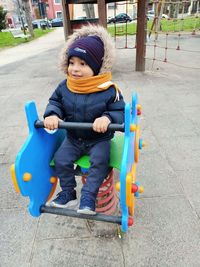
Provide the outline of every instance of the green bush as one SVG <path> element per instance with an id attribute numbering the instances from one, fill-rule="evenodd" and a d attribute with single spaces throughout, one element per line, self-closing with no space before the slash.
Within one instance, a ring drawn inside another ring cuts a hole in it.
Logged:
<path id="1" fill-rule="evenodd" d="M 0 31 L 6 28 L 6 17 L 7 11 L 4 10 L 2 6 L 0 6 Z"/>

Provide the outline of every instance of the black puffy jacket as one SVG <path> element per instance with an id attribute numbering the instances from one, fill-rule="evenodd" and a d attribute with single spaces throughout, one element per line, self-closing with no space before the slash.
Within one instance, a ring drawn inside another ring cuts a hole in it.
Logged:
<path id="1" fill-rule="evenodd" d="M 123 98 L 121 94 L 119 94 L 119 100 L 115 100 L 116 98 L 116 89 L 112 86 L 108 89 L 104 91 L 88 94 L 82 94 L 74 93 L 69 90 L 66 85 L 66 80 L 63 80 L 58 86 L 50 98 L 44 116 L 45 117 L 55 114 L 61 119 L 65 121 L 74 122 L 88 122 L 93 123 L 96 118 L 103 116 L 108 116 L 112 123 L 124 123 L 124 110 L 125 104 Z M 109 131 L 105 133 L 98 133 L 91 130 L 68 130 L 68 135 L 75 139 L 92 140 L 100 141 L 110 139 L 113 137 L 113 132 Z"/>

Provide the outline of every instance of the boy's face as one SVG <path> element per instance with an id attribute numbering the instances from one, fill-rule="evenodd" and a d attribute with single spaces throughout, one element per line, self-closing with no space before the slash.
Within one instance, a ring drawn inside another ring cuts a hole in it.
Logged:
<path id="1" fill-rule="evenodd" d="M 80 58 L 76 57 L 71 57 L 69 61 L 68 71 L 68 75 L 75 79 L 86 78 L 86 77 L 90 77 L 94 76 L 94 72 L 93 71 L 85 61 Z"/>

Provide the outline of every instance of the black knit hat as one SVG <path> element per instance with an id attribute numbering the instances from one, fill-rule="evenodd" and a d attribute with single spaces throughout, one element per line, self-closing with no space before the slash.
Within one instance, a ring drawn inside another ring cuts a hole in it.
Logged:
<path id="1" fill-rule="evenodd" d="M 69 48 L 68 53 L 67 51 L 68 57 L 68 66 L 69 64 L 69 59 L 74 56 L 83 59 L 90 67 L 93 71 L 94 75 L 98 75 L 102 65 L 104 53 L 104 45 L 101 39 L 97 36 L 88 36 L 75 40 L 75 41 Z"/>

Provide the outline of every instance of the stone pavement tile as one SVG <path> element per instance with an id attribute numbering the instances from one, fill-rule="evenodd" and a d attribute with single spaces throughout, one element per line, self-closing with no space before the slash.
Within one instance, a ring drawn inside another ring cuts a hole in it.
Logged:
<path id="1" fill-rule="evenodd" d="M 70 217 L 48 214 L 42 214 L 36 238 L 37 241 L 46 240 L 72 238 L 77 237 L 81 237 L 86 238 L 90 236 L 90 233 L 88 232 L 87 225 L 85 220 Z"/>
<path id="2" fill-rule="evenodd" d="M 47 267 L 64 266 L 71 266 L 76 267 L 80 266 L 87 267 L 102 266 L 119 267 L 124 266 L 124 259 L 120 244 L 120 240 L 116 238 L 83 238 L 79 237 L 73 238 L 63 238 L 65 237 L 57 239 L 45 239 L 35 242 L 33 257 L 31 265 L 33 267 L 42 267 L 49 266 Z"/>
<path id="3" fill-rule="evenodd" d="M 5 152 L 0 158 L 0 163 L 6 164 L 8 163 L 10 165 L 14 163 L 16 158 L 17 154 L 20 150 L 25 141 L 26 137 L 22 135 L 20 136 L 15 135 L 17 136 L 15 137 L 10 137 L 10 139 L 8 143 L 8 146 Z M 7 139 L 6 143 L 8 141 Z"/>
<path id="4" fill-rule="evenodd" d="M 175 171 L 185 170 L 189 170 L 192 168 L 198 168 L 199 166 L 199 161 L 200 141 L 199 136 L 180 136 L 182 137 L 172 138 L 164 138 L 160 141 L 161 145 L 161 147 L 167 156 L 169 162 L 172 167 Z"/>
<path id="5" fill-rule="evenodd" d="M 184 89 L 184 85 L 181 85 L 183 86 L 179 86 L 183 89 L 181 90 L 174 90 L 173 93 L 173 100 L 177 106 L 183 109 L 187 107 L 195 106 L 199 106 L 200 93 L 198 89 L 197 91 L 197 86 L 195 85 L 192 86 L 194 87 L 193 89 L 191 88 Z M 199 82 L 197 79 L 197 83 L 199 83 L 200 79 L 199 78 Z"/>
<path id="6" fill-rule="evenodd" d="M 3 138 L 1 138 L 0 141 L 0 163 L 3 163 L 4 162 L 5 164 L 4 160 L 8 147 L 8 145 L 9 141 L 5 142 Z"/>
<path id="7" fill-rule="evenodd" d="M 29 266 L 30 257 L 31 257 L 33 243 L 35 235 L 37 228 L 37 224 L 38 220 L 34 219 L 30 216 L 24 211 L 17 209 L 13 209 L 0 209 L 0 216 L 1 220 L 0 235 L 1 242 L 0 243 L 0 260 L 1 258 L 0 266 L 11 267 L 19 266 L 25 267 Z"/>
<path id="8" fill-rule="evenodd" d="M 195 212 L 198 214 L 198 215 L 200 219 L 200 193 L 199 195 L 200 189 L 200 184 L 199 180 L 200 176 L 200 167 L 196 168 L 197 169 L 192 168 L 188 170 L 184 171 L 177 171 L 177 176 L 179 180 L 182 185 L 184 192 L 184 193 L 190 202 L 191 205 Z"/>
<path id="9" fill-rule="evenodd" d="M 197 135 L 196 131 L 192 131 L 190 130 L 194 128 L 194 124 L 189 120 L 186 120 L 184 116 L 179 112 L 176 112 L 176 116 L 171 116 L 168 114 L 163 115 L 159 115 L 155 118 L 150 118 L 148 114 L 148 121 L 151 127 L 152 131 L 155 136 L 161 140 L 163 137 L 163 139 L 167 137 L 175 138 L 184 137 L 196 137 Z"/>
<path id="10" fill-rule="evenodd" d="M 27 127 L 20 127 L 22 126 L 20 125 L 16 126 L 10 126 L 4 127 L 1 129 L 0 144 L 0 162 L 3 163 L 9 163 L 4 160 L 6 159 L 4 158 L 8 158 L 10 163 L 14 163 L 16 156 L 22 145 L 27 137 L 28 133 L 28 131 Z M 26 126 L 26 121 L 24 116 L 24 121 L 22 121 L 22 125 L 24 122 L 25 126 Z M 14 149 L 15 147 L 15 151 Z"/>
<path id="11" fill-rule="evenodd" d="M 142 161 L 142 155 L 146 153 L 147 152 L 155 152 L 161 150 L 160 145 L 157 140 L 155 136 L 154 136 L 152 132 L 151 127 L 146 121 L 143 117 L 140 118 L 138 122 L 140 126 L 140 138 L 145 142 L 146 146 L 141 149 L 143 150 L 140 150 L 141 157 L 140 158 Z"/>
<path id="12" fill-rule="evenodd" d="M 77 238 L 77 237 L 81 238 L 102 237 L 117 237 L 117 224 L 106 223 L 89 220 L 87 220 L 63 216 L 47 214 L 42 214 L 37 233 L 36 238 L 37 241 L 41 240 L 50 239 Z"/>
<path id="13" fill-rule="evenodd" d="M 16 105 L 14 105 L 8 108 L 5 108 L 3 112 L 2 111 L 2 116 L 0 117 L 0 121 L 2 125 L 4 125 L 5 128 L 10 127 L 19 126 L 22 120 L 23 121 L 24 121 L 25 115 L 24 108 L 24 104 L 22 100 L 17 100 L 16 103 Z M 10 100 L 6 101 L 6 104 L 10 102 L 8 101 Z M 17 107 L 18 105 L 18 109 Z"/>
<path id="14" fill-rule="evenodd" d="M 164 267 L 178 267 L 199 266 L 200 258 L 199 247 L 200 249 L 200 235 L 199 220 L 194 212 L 193 212 L 189 203 L 183 196 L 177 196 L 175 197 L 166 197 L 143 199 L 137 201 L 137 208 L 135 212 L 135 224 L 129 231 L 122 241 L 122 248 L 125 261 L 124 266 L 129 267 L 149 267 L 153 266 Z"/>
<path id="15" fill-rule="evenodd" d="M 148 117 L 148 119 L 155 120 L 160 116 L 163 116 L 174 117 L 179 111 L 176 105 L 174 105 L 174 104 L 170 98 L 165 96 L 163 93 L 151 92 L 143 92 L 146 90 L 142 89 L 143 90 L 139 89 L 138 91 L 138 94 L 140 101 L 141 106 L 142 104 L 142 111 L 144 115 Z"/>
<path id="16" fill-rule="evenodd" d="M 144 151 L 140 156 L 139 163 L 137 167 L 137 180 L 140 184 L 144 186 L 144 193 L 139 197 L 146 198 L 158 196 L 171 196 L 183 194 L 180 182 L 177 178 L 176 172 L 173 170 L 165 156 L 159 151 L 150 152 Z"/>
<path id="17" fill-rule="evenodd" d="M 54 49 L 42 54 L 40 57 L 40 62 L 38 65 L 38 57 L 31 57 L 26 60 L 25 59 L 0 67 L 0 73 L 2 77 L 2 79 L 6 81 L 5 78 L 7 78 L 7 83 L 11 84 L 15 84 L 15 80 L 18 82 L 21 80 L 21 82 L 26 81 L 32 84 L 35 78 L 41 78 L 57 77 L 57 75 L 55 75 L 55 69 L 57 66 L 57 71 L 61 76 L 61 71 L 58 70 L 59 60 L 58 53 L 59 55 L 58 49 Z M 49 58 L 49 54 L 51 52 L 52 56 L 53 57 Z M 16 80 L 11 78 L 14 77 L 16 76 Z M 47 69 L 48 67 L 48 71 L 47 73 Z"/>
<path id="18" fill-rule="evenodd" d="M 172 76 L 171 82 L 168 81 L 167 85 L 163 86 L 168 90 L 165 90 L 165 94 L 171 96 L 171 98 L 176 102 L 177 100 L 177 103 L 182 104 L 179 106 L 188 106 L 190 102 L 190 99 L 194 100 L 193 96 L 195 92 L 196 93 L 199 94 L 198 89 L 198 83 L 200 79 L 195 72 L 189 69 L 187 71 L 183 71 L 178 74 L 177 73 L 177 72 L 169 76 Z M 184 100 L 185 98 L 186 102 L 184 104 Z"/>
<path id="19" fill-rule="evenodd" d="M 117 238 L 119 233 L 120 227 L 120 225 L 111 223 L 103 222 L 88 220 L 87 222 L 86 220 L 87 226 L 91 236 L 94 237 L 104 238 L 108 238 L 112 239 L 113 238 Z M 119 216 L 120 210 L 119 212 L 119 208 L 117 208 L 117 210 L 114 215 L 113 213 L 112 215 Z"/>
<path id="20" fill-rule="evenodd" d="M 186 120 L 190 120 L 193 124 L 193 125 L 192 129 L 190 129 L 192 133 L 193 131 L 196 132 L 199 136 L 200 132 L 200 106 L 199 104 L 195 106 L 186 107 L 182 108 L 181 112 L 186 119 Z"/>
<path id="21" fill-rule="evenodd" d="M 29 202 L 28 198 L 24 198 L 21 194 L 16 192 L 13 185 L 10 172 L 10 165 L 8 164 L 1 164 L 0 184 L 0 191 L 1 199 L 0 206 L 0 210 L 3 209 L 3 210 L 10 209 L 20 209 L 23 213 L 26 209 L 27 211 L 27 206 Z"/>

